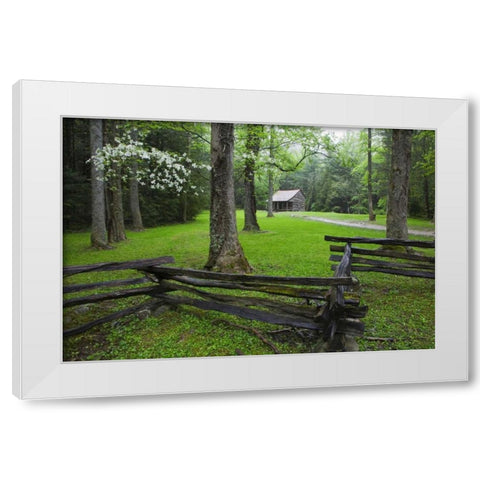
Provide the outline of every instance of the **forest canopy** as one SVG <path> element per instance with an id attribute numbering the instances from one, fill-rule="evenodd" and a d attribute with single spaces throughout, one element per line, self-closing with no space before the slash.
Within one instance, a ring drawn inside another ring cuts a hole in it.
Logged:
<path id="1" fill-rule="evenodd" d="M 88 230 L 92 227 L 92 175 L 101 175 L 105 186 L 105 212 L 113 240 L 123 221 L 125 228 L 139 229 L 193 220 L 202 210 L 209 209 L 210 200 L 211 125 L 207 123 L 102 120 L 101 140 L 92 152 L 91 119 L 65 118 L 63 132 L 63 227 L 65 232 Z M 253 211 L 268 209 L 274 191 L 300 189 L 305 197 L 305 211 L 369 214 L 369 205 L 377 215 L 387 212 L 393 142 L 391 129 L 340 129 L 296 126 L 235 124 L 234 129 L 234 192 L 236 208 L 247 208 Z M 408 195 L 408 215 L 433 220 L 435 209 L 435 131 L 412 131 Z"/>

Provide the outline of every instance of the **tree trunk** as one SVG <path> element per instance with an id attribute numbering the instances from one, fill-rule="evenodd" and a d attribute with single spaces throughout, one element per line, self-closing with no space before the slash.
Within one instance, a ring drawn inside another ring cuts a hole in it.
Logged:
<path id="1" fill-rule="evenodd" d="M 267 217 L 274 217 L 273 210 L 273 200 L 274 188 L 273 173 L 270 167 L 268 173 L 268 194 L 267 213 Z M 271 125 L 270 128 L 270 140 L 269 151 L 270 161 L 273 165 L 274 161 L 274 130 L 275 126 Z"/>
<path id="2" fill-rule="evenodd" d="M 130 209 L 132 217 L 132 229 L 135 231 L 144 231 L 143 223 L 140 209 L 139 196 L 139 187 L 137 177 L 136 178 L 138 164 L 136 159 L 133 159 L 131 167 L 132 173 L 129 182 L 129 191 Z"/>
<path id="3" fill-rule="evenodd" d="M 141 213 L 139 199 L 139 187 L 137 177 L 138 161 L 136 158 L 132 158 L 131 169 L 131 173 L 129 181 L 129 196 L 130 210 L 132 218 L 132 229 L 135 231 L 144 231 L 143 223 Z M 137 141 L 138 139 L 138 131 L 134 128 L 131 132 L 131 136 L 132 140 Z"/>
<path id="4" fill-rule="evenodd" d="M 91 188 L 92 210 L 91 241 L 91 246 L 95 248 L 107 248 L 107 234 L 105 216 L 105 205 L 104 190 L 103 171 L 97 168 L 93 159 L 91 165 Z M 93 118 L 90 122 L 90 152 L 93 158 L 98 149 L 102 148 L 103 144 L 102 129 L 102 120 Z"/>
<path id="5" fill-rule="evenodd" d="M 255 176 L 255 164 L 259 152 L 261 139 L 259 135 L 262 126 L 256 125 L 247 125 L 247 139 L 246 144 L 248 157 L 245 159 L 244 174 L 245 199 L 244 202 L 244 231 L 251 231 L 258 232 L 260 229 L 256 215 Z"/>
<path id="6" fill-rule="evenodd" d="M 75 119 L 65 118 L 63 120 L 63 165 L 68 167 L 72 170 L 77 170 L 77 166 L 75 160 L 75 134 L 74 123 Z"/>
<path id="7" fill-rule="evenodd" d="M 368 136 L 367 137 L 368 141 L 367 146 L 368 157 L 367 174 L 367 179 L 368 201 L 369 217 L 369 221 L 376 221 L 376 216 L 374 212 L 373 206 L 372 185 L 372 129 L 368 127 L 367 132 Z"/>
<path id="8" fill-rule="evenodd" d="M 424 199 L 425 203 L 426 215 L 428 219 L 432 219 L 433 215 L 430 202 L 429 184 L 428 177 L 424 175 L 423 184 Z"/>
<path id="9" fill-rule="evenodd" d="M 109 242 L 118 242 L 126 240 L 126 235 L 124 221 L 124 217 L 122 197 L 122 187 L 121 180 L 118 173 L 115 173 L 115 177 L 109 182 L 108 191 L 109 207 L 110 217 L 108 220 L 108 238 Z"/>
<path id="10" fill-rule="evenodd" d="M 181 200 L 182 218 L 182 223 L 187 223 L 188 219 L 188 196 L 186 191 L 182 192 Z"/>
<path id="11" fill-rule="evenodd" d="M 394 129 L 392 135 L 392 158 L 388 196 L 386 236 L 390 238 L 404 240 L 408 240 L 408 230 L 407 226 L 408 206 L 409 181 L 411 161 L 412 130 L 402 130 Z"/>
<path id="12" fill-rule="evenodd" d="M 188 219 L 188 212 L 189 206 L 187 189 L 189 185 L 185 184 L 181 196 L 180 206 L 181 208 L 181 219 L 182 223 L 187 223 Z M 187 148 L 186 153 L 188 158 L 190 158 L 191 154 L 192 135 L 191 132 L 187 132 Z"/>
<path id="13" fill-rule="evenodd" d="M 109 205 L 107 209 L 109 216 L 107 223 L 108 235 L 108 242 L 119 242 L 127 239 L 126 235 L 124 221 L 122 184 L 120 167 L 114 164 L 110 182 L 108 182 L 107 189 L 107 199 Z M 110 130 L 105 132 L 110 144 L 115 142 L 116 125 L 114 120 L 109 122 Z"/>
<path id="14" fill-rule="evenodd" d="M 269 169 L 268 176 L 268 196 L 267 213 L 267 217 L 274 217 L 273 210 L 273 189 L 274 191 L 273 184 L 273 172 Z"/>
<path id="15" fill-rule="evenodd" d="M 210 219 L 210 237 L 209 258 L 204 268 L 218 270 L 224 272 L 236 272 L 243 273 L 250 272 L 251 268 L 245 256 L 238 239 L 234 194 L 233 161 L 234 135 L 234 124 L 225 124 L 211 123 L 211 196 Z"/>

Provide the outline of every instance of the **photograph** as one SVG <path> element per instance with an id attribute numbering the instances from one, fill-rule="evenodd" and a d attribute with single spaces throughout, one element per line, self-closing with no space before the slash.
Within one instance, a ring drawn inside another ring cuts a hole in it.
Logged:
<path id="1" fill-rule="evenodd" d="M 3 385 L 4 478 L 141 480 L 151 478 L 207 480 L 302 479 L 408 480 L 449 477 L 470 479 L 479 466 L 475 433 L 480 431 L 478 302 L 480 175 L 478 156 L 480 87 L 479 21 L 472 2 L 221 2 L 83 2 L 76 4 L 25 1 L 4 3 L 2 78 L 4 153 L 4 257 Z"/>
<path id="2" fill-rule="evenodd" d="M 435 349 L 435 130 L 335 127 L 331 126 L 195 122 L 105 118 L 62 117 L 63 212 L 63 362 L 201 357 L 214 357 Z"/>

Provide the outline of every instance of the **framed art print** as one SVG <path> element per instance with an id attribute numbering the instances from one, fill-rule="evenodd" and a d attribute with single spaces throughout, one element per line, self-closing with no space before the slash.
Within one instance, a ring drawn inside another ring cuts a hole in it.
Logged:
<path id="1" fill-rule="evenodd" d="M 467 104 L 466 100 L 36 81 L 19 81 L 13 88 L 14 252 L 13 393 L 23 399 L 86 397 L 458 381 L 468 380 L 468 199 Z"/>

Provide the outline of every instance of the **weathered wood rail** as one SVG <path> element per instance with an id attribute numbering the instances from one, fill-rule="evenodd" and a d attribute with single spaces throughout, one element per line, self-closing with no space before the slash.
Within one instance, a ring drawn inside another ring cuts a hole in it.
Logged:
<path id="1" fill-rule="evenodd" d="M 319 339 L 323 338 L 324 350 L 342 350 L 349 349 L 345 341 L 363 335 L 364 325 L 361 319 L 367 314 L 367 307 L 360 305 L 360 300 L 346 291 L 355 287 L 356 281 L 350 274 L 351 251 L 346 247 L 342 264 L 332 277 L 304 277 L 231 274 L 166 266 L 174 261 L 171 256 L 130 262 L 114 262 L 64 268 L 64 275 L 68 276 L 82 273 L 121 270 L 132 270 L 143 273 L 145 277 L 68 285 L 64 285 L 64 294 L 76 293 L 89 290 L 110 289 L 116 290 L 64 299 L 64 308 L 137 296 L 143 300 L 136 305 L 119 311 L 114 311 L 105 316 L 76 327 L 64 330 L 64 337 L 79 334 L 103 323 L 110 322 L 146 309 L 153 310 L 162 305 L 194 307 L 203 310 L 215 311 L 251 320 L 310 330 L 318 333 Z M 117 290 L 119 286 L 128 288 Z"/>
<path id="2" fill-rule="evenodd" d="M 435 249 L 435 241 L 424 241 L 410 240 L 406 241 L 384 238 L 344 237 L 326 236 L 325 240 L 331 242 L 340 242 L 351 247 L 351 267 L 351 271 L 375 272 L 387 274 L 431 279 L 435 279 L 435 257 L 424 253 L 413 250 L 412 248 Z M 345 250 L 345 245 L 330 245 L 330 252 L 341 252 Z M 342 256 L 333 254 L 329 257 L 332 262 L 342 262 Z M 353 244 L 363 244 L 372 246 L 375 248 L 359 248 L 351 246 Z M 332 268 L 336 268 L 335 263 Z"/>

